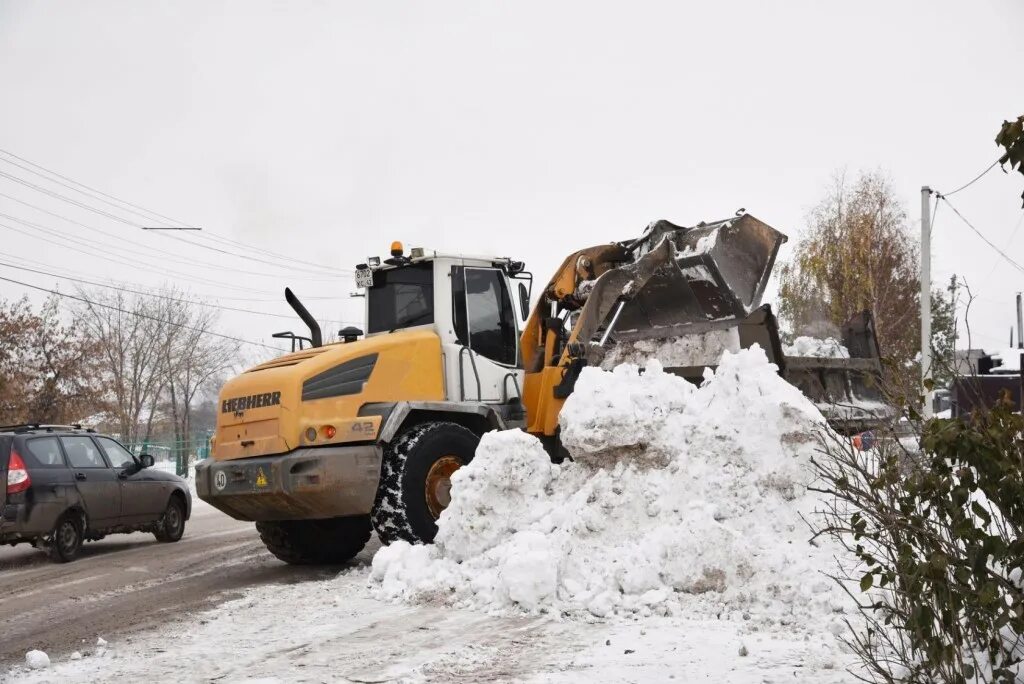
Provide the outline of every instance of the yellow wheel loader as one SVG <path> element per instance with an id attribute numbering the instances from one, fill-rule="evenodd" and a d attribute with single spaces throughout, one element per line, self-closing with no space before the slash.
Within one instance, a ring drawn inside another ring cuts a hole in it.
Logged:
<path id="1" fill-rule="evenodd" d="M 344 328 L 337 343 L 323 345 L 319 325 L 289 290 L 285 296 L 309 329 L 309 337 L 280 332 L 276 337 L 292 340 L 293 352 L 246 370 L 223 386 L 211 457 L 196 466 L 197 496 L 236 519 L 254 521 L 269 550 L 289 563 L 339 563 L 359 553 L 374 529 L 382 541 L 432 542 L 438 518 L 450 501 L 451 473 L 469 462 L 484 431 L 519 427 L 539 437 L 555 461 L 566 457 L 558 442 L 558 413 L 584 367 L 612 364 L 630 353 L 665 345 L 673 372 L 698 380 L 705 367 L 714 366 L 722 352 L 760 344 L 784 372 L 785 365 L 774 316 L 760 301 L 784 235 L 743 211 L 730 219 L 684 228 L 663 220 L 650 224 L 639 238 L 584 249 L 567 257 L 530 309 L 532 278 L 522 263 L 503 257 L 474 257 L 414 249 L 407 255 L 400 243 L 393 244 L 388 259 L 371 258 L 356 267 L 356 280 L 365 297 L 365 329 Z M 870 383 L 851 383 L 851 373 L 874 373 L 878 358 L 864 360 L 864 369 L 834 368 L 843 378 L 817 399 L 855 404 Z M 879 417 L 869 410 L 844 414 L 851 424 Z M 867 325 L 857 330 L 874 338 Z"/>

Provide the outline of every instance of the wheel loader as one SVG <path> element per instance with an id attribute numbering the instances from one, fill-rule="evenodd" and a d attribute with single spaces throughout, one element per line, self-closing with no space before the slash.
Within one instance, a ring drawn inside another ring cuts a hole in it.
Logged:
<path id="1" fill-rule="evenodd" d="M 338 343 L 323 344 L 319 325 L 289 289 L 285 297 L 310 330 L 308 336 L 285 332 L 274 336 L 290 340 L 294 351 L 246 370 L 223 386 L 210 458 L 196 465 L 197 496 L 236 519 L 253 521 L 269 551 L 290 564 L 341 563 L 361 551 L 375 529 L 381 541 L 432 542 L 440 515 L 450 501 L 451 475 L 472 459 L 483 432 L 519 427 L 540 438 L 554 461 L 567 458 L 559 443 L 558 415 L 584 367 L 612 364 L 626 349 L 670 344 L 674 357 L 667 369 L 698 381 L 705 367 L 714 366 L 722 352 L 759 344 L 784 375 L 787 371 L 774 315 L 760 300 L 785 235 L 743 211 L 728 219 L 684 228 L 665 221 L 652 222 L 638 238 L 579 250 L 566 258 L 530 308 L 533 279 L 523 263 L 504 257 L 464 256 L 393 244 L 387 259 L 371 258 L 356 267 L 356 281 L 365 299 L 365 332 L 353 327 L 340 330 Z M 821 406 L 849 405 L 833 424 L 839 429 L 861 427 L 878 418 L 868 384 L 850 378 L 874 374 L 878 362 L 876 344 L 873 359 L 864 359 L 862 369 L 808 362 L 793 372 Z M 868 321 L 856 331 L 874 338 Z"/>

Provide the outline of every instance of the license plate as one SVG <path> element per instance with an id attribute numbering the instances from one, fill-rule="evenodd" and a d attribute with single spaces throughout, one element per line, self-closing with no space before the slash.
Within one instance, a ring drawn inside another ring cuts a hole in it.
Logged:
<path id="1" fill-rule="evenodd" d="M 369 288 L 373 286 L 373 271 L 369 269 L 360 269 L 355 272 L 356 285 L 359 287 L 364 287 Z"/>

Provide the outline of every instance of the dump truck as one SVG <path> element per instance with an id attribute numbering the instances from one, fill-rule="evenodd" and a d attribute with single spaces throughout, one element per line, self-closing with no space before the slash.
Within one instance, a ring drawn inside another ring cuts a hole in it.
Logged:
<path id="1" fill-rule="evenodd" d="M 309 335 L 278 334 L 292 343 L 293 352 L 257 365 L 226 382 L 220 393 L 217 426 L 209 458 L 196 466 L 197 496 L 234 518 L 254 522 L 269 551 L 290 564 L 340 563 L 360 552 L 374 529 L 382 542 L 432 542 L 439 517 L 450 501 L 451 475 L 473 459 L 480 437 L 489 430 L 520 428 L 539 438 L 555 462 L 568 457 L 559 441 L 558 414 L 584 368 L 609 365 L 653 349 L 672 354 L 668 369 L 696 381 L 726 351 L 760 345 L 782 372 L 835 416 L 837 429 L 856 430 L 871 422 L 856 411 L 834 412 L 836 401 L 856 403 L 865 383 L 851 380 L 857 372 L 877 373 L 878 358 L 863 360 L 863 368 L 821 367 L 832 360 L 802 361 L 784 357 L 774 314 L 760 302 L 785 235 L 742 210 L 728 219 L 685 227 L 662 220 L 649 224 L 638 238 L 582 249 L 567 256 L 531 307 L 533 280 L 524 263 L 506 257 L 464 256 L 393 244 L 387 259 L 372 258 L 356 266 L 356 281 L 365 297 L 365 331 L 352 327 L 339 331 L 339 342 L 323 344 L 320 326 L 289 289 L 285 297 L 309 329 Z"/>

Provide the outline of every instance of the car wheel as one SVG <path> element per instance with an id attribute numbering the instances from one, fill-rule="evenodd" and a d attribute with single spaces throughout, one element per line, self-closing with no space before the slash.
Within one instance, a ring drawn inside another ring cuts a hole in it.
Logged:
<path id="1" fill-rule="evenodd" d="M 77 515 L 68 512 L 61 517 L 56 524 L 50 538 L 49 547 L 49 554 L 54 561 L 63 563 L 73 561 L 78 555 L 83 542 L 81 524 Z"/>
<path id="2" fill-rule="evenodd" d="M 163 515 L 157 524 L 154 535 L 159 542 L 176 542 L 182 538 L 184 530 L 185 524 L 184 506 L 177 496 L 172 496 Z"/>
<path id="3" fill-rule="evenodd" d="M 382 543 L 387 544 L 400 540 L 416 543 L 431 543 L 437 532 L 437 520 L 450 502 L 451 475 L 459 468 L 472 460 L 480 438 L 463 426 L 448 422 L 432 422 L 418 425 L 405 432 L 385 449 L 381 476 L 373 512 L 373 525 Z"/>

